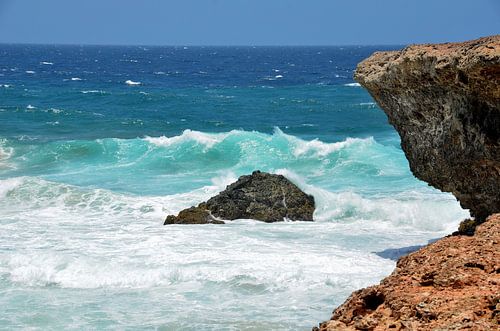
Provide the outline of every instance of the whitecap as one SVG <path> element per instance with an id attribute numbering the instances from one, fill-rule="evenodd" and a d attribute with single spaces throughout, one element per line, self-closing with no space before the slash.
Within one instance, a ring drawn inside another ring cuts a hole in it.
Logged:
<path id="1" fill-rule="evenodd" d="M 275 77 L 276 79 L 280 79 L 283 78 L 283 75 L 276 75 Z"/>
<path id="2" fill-rule="evenodd" d="M 354 82 L 356 83 L 350 83 L 344 84 L 344 86 L 353 87 L 359 87 L 361 86 L 360 83 Z"/>
<path id="3" fill-rule="evenodd" d="M 32 110 L 37 108 L 36 107 L 31 105 L 30 103 L 29 105 L 27 105 L 26 109 Z"/>
<path id="4" fill-rule="evenodd" d="M 323 142 L 318 139 L 314 139 L 309 141 L 303 140 L 297 137 L 283 133 L 279 128 L 275 128 L 275 134 L 284 137 L 292 146 L 293 150 L 292 154 L 296 157 L 300 157 L 307 154 L 312 153 L 316 157 L 323 157 L 342 149 L 349 147 L 356 144 L 372 144 L 375 142 L 373 137 L 367 138 L 348 138 L 343 141 L 331 143 L 327 143 Z"/>
<path id="5" fill-rule="evenodd" d="M 7 84 L 0 84 L 0 87 L 7 88 L 11 87 L 13 85 Z"/>
<path id="6" fill-rule="evenodd" d="M 35 71 L 30 70 L 26 70 L 28 71 L 25 71 L 25 73 L 30 74 L 35 74 Z"/>
<path id="7" fill-rule="evenodd" d="M 130 86 L 134 86 L 141 85 L 141 82 L 129 80 L 126 80 L 125 83 L 126 84 Z"/>
<path id="8" fill-rule="evenodd" d="M 6 140 L 4 139 L 0 139 L 0 169 L 5 168 L 12 168 L 12 166 L 8 161 L 11 157 L 13 155 L 14 149 L 15 148 L 3 146 L 5 144 Z M 0 185 L 0 197 L 2 197 L 2 188 Z"/>
<path id="9" fill-rule="evenodd" d="M 168 137 L 164 136 L 158 137 L 146 137 L 143 139 L 152 144 L 159 146 L 167 147 L 184 142 L 192 141 L 205 146 L 206 148 L 210 148 L 226 139 L 229 135 L 237 133 L 239 131 L 231 131 L 227 133 L 206 133 L 198 131 L 188 129 L 184 130 L 182 134 L 178 136 Z"/>
<path id="10" fill-rule="evenodd" d="M 73 77 L 72 76 L 71 81 L 81 81 L 82 79 L 78 77 Z"/>
<path id="11" fill-rule="evenodd" d="M 80 93 L 87 94 L 104 94 L 107 92 L 100 90 L 84 90 L 79 92 L 82 92 Z"/>
<path id="12" fill-rule="evenodd" d="M 14 177 L 16 178 L 12 178 L 0 180 L 1 185 L 0 186 L 0 198 L 5 198 L 8 194 L 16 189 L 21 186 L 24 182 L 24 178 L 22 177 Z"/>
<path id="13" fill-rule="evenodd" d="M 358 228 L 364 229 L 368 224 L 356 226 L 351 222 L 365 223 L 369 222 L 372 229 L 378 229 L 382 231 L 385 229 L 394 231 L 394 227 L 403 228 L 410 228 L 414 231 L 437 231 L 445 233 L 453 231 L 456 227 L 459 220 L 469 216 L 468 212 L 462 209 L 451 194 L 444 194 L 436 190 L 425 191 L 403 192 L 389 196 L 373 197 L 368 198 L 349 190 L 338 192 L 334 192 L 309 184 L 303 177 L 288 169 L 279 169 L 274 172 L 283 175 L 293 182 L 305 192 L 314 196 L 316 204 L 316 209 L 314 213 L 314 219 L 318 222 L 326 222 L 339 221 L 346 222 L 351 229 Z"/>
<path id="14" fill-rule="evenodd" d="M 51 62 L 43 61 L 39 63 L 42 65 L 52 65 L 55 63 Z"/>

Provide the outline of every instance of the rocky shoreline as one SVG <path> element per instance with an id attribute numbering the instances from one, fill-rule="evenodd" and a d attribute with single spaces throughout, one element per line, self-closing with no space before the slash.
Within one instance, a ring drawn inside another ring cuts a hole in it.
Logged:
<path id="1" fill-rule="evenodd" d="M 500 34 L 462 43 L 415 45 L 396 52 L 378 52 L 358 65 L 354 78 L 366 88 L 387 115 L 390 122 L 400 134 L 402 146 L 414 175 L 440 190 L 453 193 L 463 207 L 470 210 L 473 219 L 464 221 L 455 235 L 444 238 L 400 259 L 394 272 L 377 285 L 354 292 L 342 305 L 335 309 L 330 321 L 324 322 L 312 330 L 330 331 L 337 330 L 492 330 L 500 328 L 500 189 Z"/>
<path id="2" fill-rule="evenodd" d="M 489 216 L 488 221 L 478 227 L 474 236 L 449 236 L 399 259 L 395 271 L 378 285 L 355 291 L 341 306 L 334 310 L 331 320 L 321 324 L 312 330 L 320 331 L 363 330 L 493 330 L 499 327 L 500 319 L 500 255 L 498 251 L 500 240 L 500 214 Z"/>

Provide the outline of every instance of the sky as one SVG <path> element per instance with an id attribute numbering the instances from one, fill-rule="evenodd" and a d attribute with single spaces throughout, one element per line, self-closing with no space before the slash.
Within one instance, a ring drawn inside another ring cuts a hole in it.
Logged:
<path id="1" fill-rule="evenodd" d="M 416 43 L 459 41 L 500 33 L 500 0 L 290 0 L 42 0 L 0 0 L 0 43 L 86 44 L 131 45 L 383 45 L 398 45 Z"/>

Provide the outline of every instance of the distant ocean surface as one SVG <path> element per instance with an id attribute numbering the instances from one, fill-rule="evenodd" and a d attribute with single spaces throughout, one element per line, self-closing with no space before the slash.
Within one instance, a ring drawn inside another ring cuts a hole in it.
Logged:
<path id="1" fill-rule="evenodd" d="M 168 330 L 305 330 L 330 317 L 331 311 L 355 289 L 376 283 L 392 271 L 396 262 L 375 254 L 384 250 L 424 244 L 455 229 L 460 219 L 468 215 L 450 195 L 439 192 L 413 177 L 399 145 L 399 137 L 368 93 L 351 79 L 357 63 L 375 51 L 392 47 L 120 47 L 0 45 L 0 308 L 0 329 L 65 330 L 93 329 Z M 315 223 L 295 222 L 268 224 L 241 219 L 224 225 L 162 225 L 165 217 L 215 195 L 239 176 L 257 170 L 283 174 L 316 199 Z"/>

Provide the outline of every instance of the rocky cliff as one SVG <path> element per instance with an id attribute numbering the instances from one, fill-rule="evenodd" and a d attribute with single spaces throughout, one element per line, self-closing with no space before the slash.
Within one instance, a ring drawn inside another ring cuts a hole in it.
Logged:
<path id="1" fill-rule="evenodd" d="M 400 134 L 402 146 L 414 175 L 440 190 L 454 193 L 464 209 L 470 209 L 472 215 L 480 222 L 493 212 L 500 212 L 500 35 L 467 42 L 409 46 L 401 51 L 376 53 L 358 65 L 354 78 L 367 89 L 387 115 L 390 122 Z"/>
<path id="2" fill-rule="evenodd" d="M 387 115 L 390 122 L 400 134 L 402 146 L 414 175 L 437 188 L 455 195 L 463 207 L 470 210 L 475 219 L 462 223 L 460 232 L 474 234 L 472 230 L 478 223 L 474 236 L 449 236 L 400 259 L 394 272 L 377 285 L 354 292 L 341 306 L 334 310 L 332 319 L 313 329 L 322 331 L 353 330 L 498 330 L 500 325 L 500 214 L 489 215 L 500 212 L 500 35 L 462 43 L 451 43 L 435 45 L 414 45 L 397 52 L 378 52 L 358 65 L 355 77 L 370 93 Z"/>
<path id="3" fill-rule="evenodd" d="M 486 222 L 478 227 L 474 236 L 449 236 L 404 257 L 399 260 L 395 271 L 378 285 L 370 287 L 354 292 L 345 303 L 335 310 L 330 321 L 321 323 L 317 331 L 381 330 L 443 330 L 498 330 L 500 321 L 500 256 L 498 252 L 500 243 L 500 214 L 494 214 Z"/>

